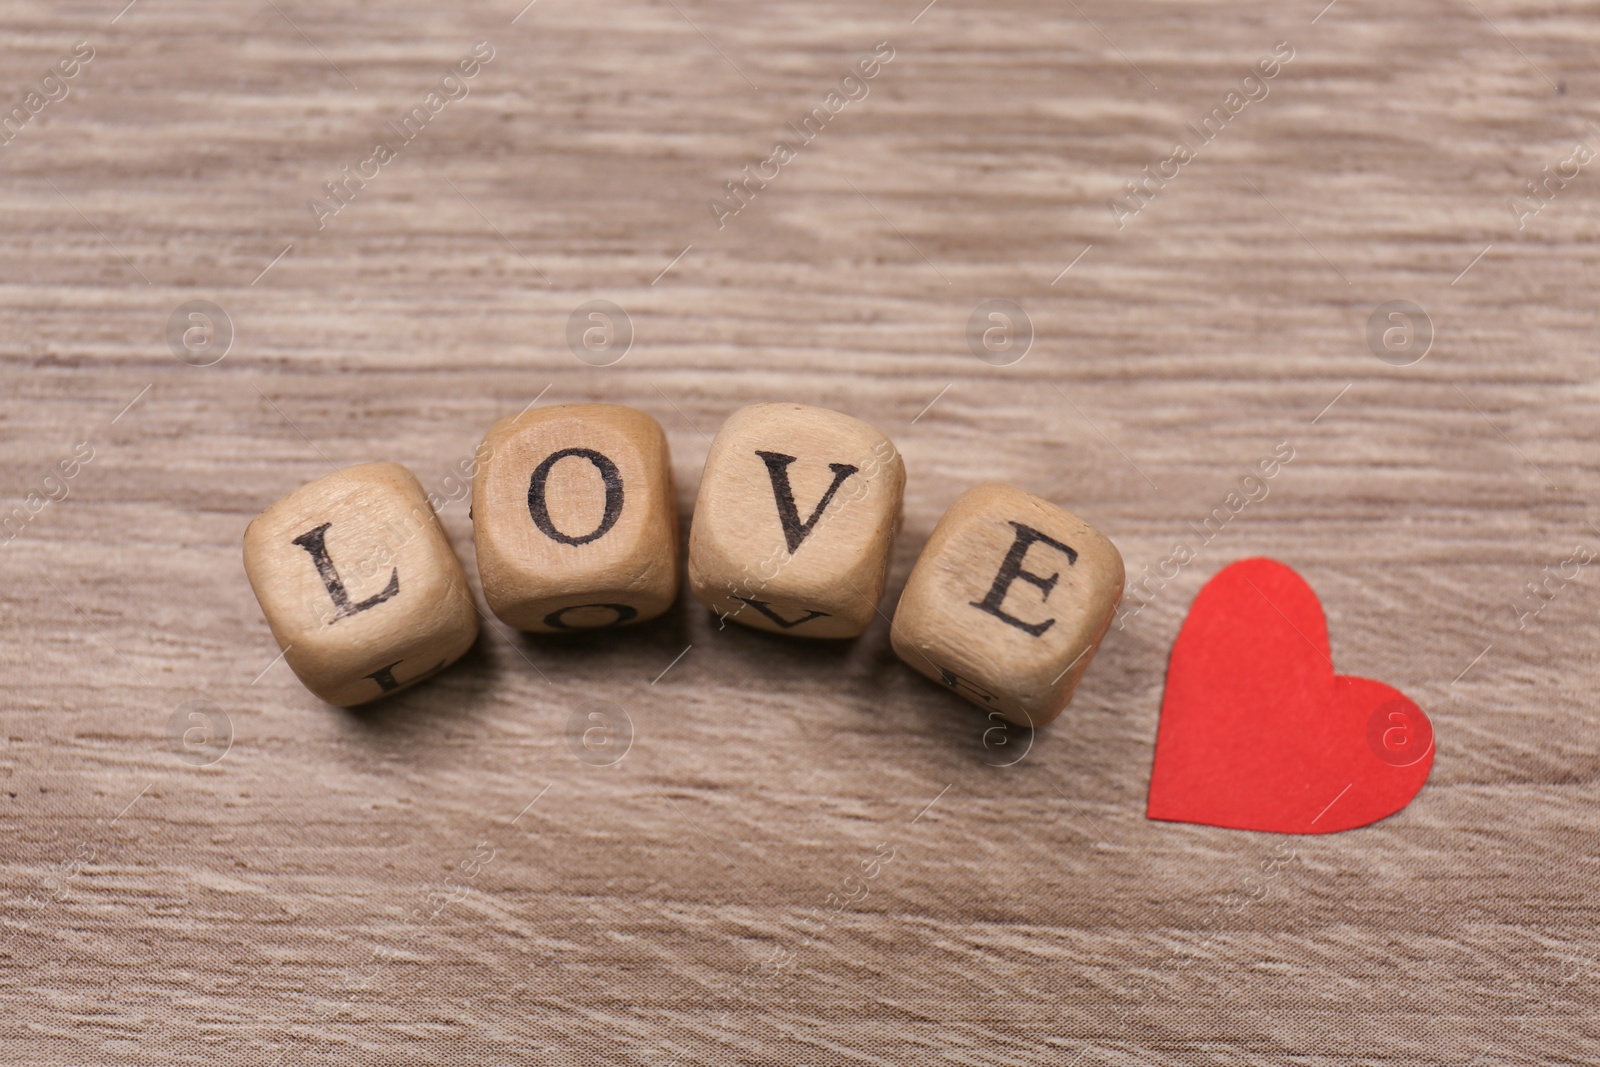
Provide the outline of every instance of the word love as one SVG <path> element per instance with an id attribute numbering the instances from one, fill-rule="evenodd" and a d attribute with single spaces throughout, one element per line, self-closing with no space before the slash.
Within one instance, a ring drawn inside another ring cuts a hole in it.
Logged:
<path id="1" fill-rule="evenodd" d="M 894 443 L 873 427 L 834 410 L 771 402 L 737 410 L 720 429 L 708 451 L 689 535 L 688 582 L 692 595 L 720 618 L 781 635 L 841 639 L 858 637 L 879 613 L 902 512 L 906 469 Z M 587 404 L 532 409 L 493 425 L 477 452 L 471 512 L 481 588 L 493 614 L 519 630 L 549 634 L 627 626 L 656 618 L 676 603 L 680 587 L 677 502 L 666 435 L 649 414 L 617 405 Z M 477 638 L 479 612 L 460 564 L 417 477 L 396 463 L 370 463 L 343 470 L 303 486 L 257 516 L 244 535 L 245 572 L 287 662 L 310 691 L 332 704 L 354 706 L 410 686 L 458 660 Z M 1013 724 L 1042 727 L 1063 711 L 1113 618 L 1124 587 L 1124 562 L 1113 544 L 1081 519 L 1018 488 L 989 483 L 958 496 L 935 528 L 908 579 L 891 624 L 892 647 L 912 668 Z"/>

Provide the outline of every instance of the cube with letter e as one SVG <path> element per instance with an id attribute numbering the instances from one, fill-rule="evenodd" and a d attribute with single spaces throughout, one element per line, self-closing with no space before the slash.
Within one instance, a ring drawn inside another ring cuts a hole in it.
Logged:
<path id="1" fill-rule="evenodd" d="M 911 573 L 893 619 L 891 638 L 896 653 L 911 667 L 1018 726 L 1041 727 L 1053 720 L 1066 706 L 1112 620 L 1124 588 L 1124 565 L 1116 546 L 1087 523 L 1047 501 L 1010 486 L 989 483 L 964 492 L 941 518 Z"/>

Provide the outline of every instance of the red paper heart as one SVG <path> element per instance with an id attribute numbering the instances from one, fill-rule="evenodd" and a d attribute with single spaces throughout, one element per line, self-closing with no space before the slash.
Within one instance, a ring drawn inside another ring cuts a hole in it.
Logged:
<path id="1" fill-rule="evenodd" d="M 1293 569 L 1270 559 L 1249 559 L 1225 567 L 1202 588 L 1180 632 L 1170 657 L 1147 810 L 1148 818 L 1281 833 L 1327 833 L 1367 825 L 1403 809 L 1425 782 L 1433 761 L 1433 730 L 1425 714 L 1399 691 L 1378 681 L 1334 674 L 1322 605 L 1309 585 Z"/>

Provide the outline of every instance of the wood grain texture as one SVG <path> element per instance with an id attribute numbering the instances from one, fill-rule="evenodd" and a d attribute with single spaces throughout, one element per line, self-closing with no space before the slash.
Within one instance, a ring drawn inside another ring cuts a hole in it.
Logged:
<path id="1" fill-rule="evenodd" d="M 95 55 L 0 153 L 0 472 L 14 535 L 2 547 L 4 746 L 0 751 L 0 1061 L 17 1064 L 412 1063 L 1585 1064 L 1600 1058 L 1595 569 L 1562 564 L 1596 544 L 1594 288 L 1600 220 L 1592 166 L 1514 212 L 1510 199 L 1600 137 L 1593 10 L 1539 0 L 963 4 L 608 0 L 456 5 L 7 0 L 0 35 L 0 108 L 19 106 L 82 40 Z M 881 619 L 854 645 L 825 647 L 715 624 L 689 601 L 632 632 L 554 644 L 487 625 L 474 651 L 432 682 L 358 715 L 319 705 L 284 666 L 241 572 L 239 538 L 260 508 L 333 467 L 386 458 L 418 472 L 473 573 L 461 464 L 493 422 L 539 400 L 637 405 L 668 428 L 684 530 L 711 431 L 741 404 L 780 399 L 841 409 L 887 431 L 907 459 L 906 519 L 890 581 L 890 600 L 943 508 L 970 484 L 1009 481 L 1061 504 L 1112 537 L 1139 582 L 1283 441 L 1295 458 L 1102 646 L 1071 708 L 1018 759 L 974 710 L 897 663 Z M 1433 777 L 1410 809 L 1366 831 L 1290 840 L 1147 822 L 1142 814 L 1166 655 L 1189 600 L 1225 562 L 1259 553 L 1292 563 L 1324 599 L 1338 669 L 1395 684 L 1429 711 L 1439 740 Z M 362 162 L 482 39 L 495 54 L 321 229 L 306 202 Z M 1295 56 L 1120 227 L 1110 203 L 1218 106 L 1281 40 Z M 168 317 L 197 298 L 225 308 L 236 337 L 221 363 L 190 367 L 168 350 Z M 1393 367 L 1367 347 L 1373 309 L 1403 299 L 1425 308 L 1435 335 L 1425 360 Z M 625 308 L 634 336 L 624 359 L 594 367 L 568 350 L 569 315 L 592 299 Z M 1021 305 L 1034 334 L 1023 360 L 992 366 L 968 349 L 968 318 L 995 297 Z M 207 766 L 170 740 L 171 718 L 198 700 L 231 723 L 232 747 Z M 621 707 L 632 727 L 625 759 L 573 743 L 572 715 L 596 700 Z M 895 53 L 807 143 L 793 132 L 883 40 Z M 794 155 L 721 222 L 708 206 L 784 140 Z M 64 481 L 56 465 L 87 440 L 94 457 Z"/>

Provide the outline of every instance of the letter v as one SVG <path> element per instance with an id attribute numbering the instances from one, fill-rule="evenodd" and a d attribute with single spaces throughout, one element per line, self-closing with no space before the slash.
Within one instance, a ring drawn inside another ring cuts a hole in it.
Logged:
<path id="1" fill-rule="evenodd" d="M 809 534 L 842 483 L 851 475 L 858 472 L 859 468 L 853 465 L 830 462 L 829 467 L 834 473 L 833 482 L 824 494 L 809 518 L 802 523 L 799 517 L 787 471 L 788 466 L 797 459 L 793 456 L 757 450 L 755 454 L 762 458 L 767 468 L 774 492 L 778 514 L 784 530 L 789 552 L 793 554 Z"/>
<path id="2" fill-rule="evenodd" d="M 808 609 L 805 616 L 792 620 L 785 619 L 776 613 L 772 608 L 770 602 L 734 595 L 733 599 L 740 601 L 754 608 L 763 615 L 770 619 L 781 628 L 786 630 L 820 617 L 830 617 L 828 613 Z"/>

